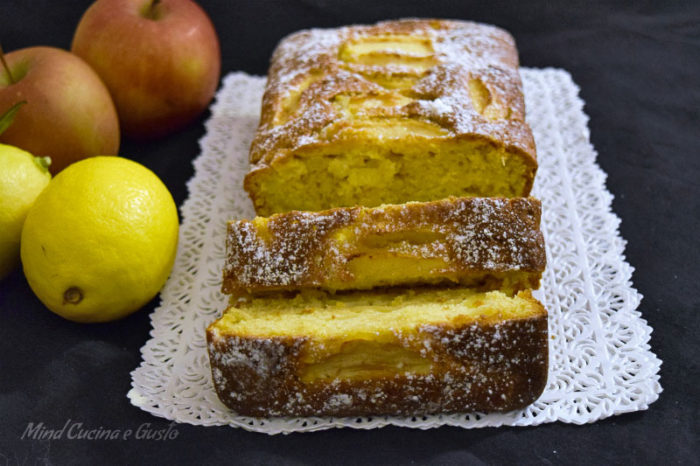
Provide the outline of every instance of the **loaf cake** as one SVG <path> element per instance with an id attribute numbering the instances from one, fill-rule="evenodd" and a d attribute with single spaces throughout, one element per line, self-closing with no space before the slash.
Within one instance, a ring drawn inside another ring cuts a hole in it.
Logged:
<path id="1" fill-rule="evenodd" d="M 389 205 L 372 208 L 361 207 L 339 208 L 318 212 L 304 212 L 296 211 L 228 223 L 227 258 L 223 276 L 223 292 L 235 296 L 314 288 L 330 291 L 419 284 L 458 284 L 486 290 L 499 289 L 511 295 L 521 289 L 537 289 L 546 262 L 543 237 L 539 228 L 541 209 L 540 202 L 533 198 L 450 198 L 438 201 Z"/>
<path id="2" fill-rule="evenodd" d="M 517 52 L 512 36 L 497 27 L 462 21 L 428 20 L 399 20 L 364 26 L 307 30 L 293 34 L 282 41 L 274 52 L 262 105 L 261 120 L 250 150 L 251 169 L 245 179 L 245 187 L 252 199 L 258 216 L 293 210 L 316 210 L 355 205 L 373 206 L 440 199 L 450 196 L 529 196 L 537 166 L 534 138 L 526 123 Z"/>
<path id="3" fill-rule="evenodd" d="M 260 416 L 312 416 L 417 415 L 433 413 L 505 411 L 522 408 L 538 398 L 546 383 L 548 366 L 547 313 L 527 290 L 510 297 L 498 291 L 482 292 L 459 287 L 442 289 L 432 288 L 376 290 L 328 294 L 318 291 L 303 292 L 291 299 L 276 297 L 250 298 L 237 302 L 207 328 L 207 340 L 214 385 L 220 399 L 239 415 Z"/>

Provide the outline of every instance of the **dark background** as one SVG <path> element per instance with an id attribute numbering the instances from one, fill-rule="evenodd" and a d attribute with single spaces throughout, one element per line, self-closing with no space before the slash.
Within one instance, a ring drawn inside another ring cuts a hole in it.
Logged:
<path id="1" fill-rule="evenodd" d="M 56 464 L 220 462 L 265 463 L 527 463 L 634 464 L 699 463 L 698 329 L 699 301 L 700 153 L 699 123 L 700 93 L 700 2 L 637 2 L 632 6 L 607 2 L 392 1 L 362 0 L 343 2 L 326 0 L 234 2 L 200 1 L 210 15 L 221 40 L 223 73 L 235 70 L 264 75 L 273 46 L 285 35 L 300 28 L 334 26 L 408 16 L 452 17 L 494 23 L 514 33 L 524 67 L 565 67 L 580 87 L 600 165 L 608 173 L 607 188 L 615 195 L 614 210 L 622 219 L 621 234 L 628 240 L 627 259 L 637 269 L 632 280 L 644 296 L 640 310 L 653 328 L 651 347 L 662 358 L 661 383 L 665 390 L 648 411 L 617 416 L 584 427 L 557 423 L 537 427 L 466 430 L 447 427 L 425 431 L 389 427 L 373 431 L 340 430 L 272 437 L 227 427 L 177 426 L 178 438 L 173 441 L 40 441 L 19 439 L 29 421 L 59 429 L 68 419 L 84 423 L 86 428 L 135 429 L 145 421 L 161 429 L 170 423 L 131 406 L 125 396 L 130 387 L 130 373 L 140 362 L 139 349 L 149 337 L 149 315 L 157 301 L 122 321 L 100 325 L 76 325 L 53 315 L 35 298 L 19 270 L 0 284 L 0 464 Z M 3 1 L 0 7 L 0 40 L 6 51 L 33 45 L 52 45 L 68 49 L 75 26 L 91 1 Z M 163 140 L 144 145 L 124 141 L 120 153 L 152 168 L 168 186 L 179 206 L 187 196 L 185 182 L 193 175 L 192 160 L 199 154 L 198 139 L 203 136 L 206 113 L 188 129 Z"/>

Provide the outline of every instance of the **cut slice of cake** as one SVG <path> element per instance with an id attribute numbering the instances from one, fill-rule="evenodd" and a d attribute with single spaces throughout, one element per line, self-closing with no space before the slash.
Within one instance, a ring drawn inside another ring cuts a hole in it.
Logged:
<path id="1" fill-rule="evenodd" d="M 506 411 L 524 407 L 539 397 L 547 381 L 548 355 L 547 312 L 528 290 L 511 297 L 497 291 L 481 292 L 464 288 L 418 288 L 348 292 L 331 295 L 319 291 L 302 293 L 291 299 L 277 297 L 251 298 L 237 302 L 207 329 L 208 348 L 214 385 L 220 399 L 237 414 L 255 416 L 321 416 L 416 415 L 441 412 Z"/>
<path id="2" fill-rule="evenodd" d="M 250 151 L 251 170 L 244 181 L 259 216 L 294 210 L 321 210 L 334 207 L 427 201 L 453 196 L 529 196 L 537 167 L 535 143 L 526 119 L 515 41 L 506 31 L 492 26 L 464 21 L 424 20 L 387 21 L 375 25 L 301 31 L 283 39 L 273 55 L 262 105 L 261 120 Z"/>
<path id="3" fill-rule="evenodd" d="M 375 207 L 338 208 L 320 212 L 292 212 L 228 223 L 227 260 L 224 271 L 223 292 L 238 295 L 316 288 L 327 290 L 369 289 L 373 287 L 424 284 L 457 284 L 483 289 L 499 289 L 510 294 L 522 289 L 537 289 L 546 261 L 543 237 L 540 228 L 541 204 L 534 198 L 451 198 L 439 201 Z"/>

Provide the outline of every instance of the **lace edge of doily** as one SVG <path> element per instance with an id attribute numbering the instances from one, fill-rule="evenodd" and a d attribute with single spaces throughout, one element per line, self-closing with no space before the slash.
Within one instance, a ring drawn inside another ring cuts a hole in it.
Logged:
<path id="1" fill-rule="evenodd" d="M 640 353 L 644 352 L 648 377 L 631 385 L 648 387 L 643 391 L 648 397 L 639 400 L 637 406 L 615 409 L 596 418 L 583 422 L 567 421 L 576 424 L 590 423 L 609 417 L 630 412 L 645 410 L 658 399 L 663 389 L 660 383 L 660 368 L 663 362 L 651 349 L 651 335 L 653 330 L 638 308 L 644 296 L 634 286 L 632 278 L 635 268 L 629 263 L 625 254 L 627 240 L 622 237 L 620 229 L 622 219 L 613 211 L 612 204 L 615 196 L 606 186 L 607 174 L 597 162 L 598 154 L 590 139 L 589 117 L 584 110 L 585 103 L 581 97 L 581 90 L 569 72 L 563 69 L 547 67 L 535 69 L 524 68 L 528 70 L 537 70 L 560 76 L 566 83 L 566 96 L 572 104 L 573 111 L 569 113 L 569 118 L 575 121 L 576 126 L 583 131 L 584 141 L 576 145 L 576 152 L 591 159 L 589 169 L 596 174 L 594 183 L 598 185 L 596 190 L 602 194 L 604 208 L 596 210 L 595 214 L 604 218 L 606 223 L 614 224 L 614 231 L 598 231 L 598 237 L 609 238 L 612 244 L 613 252 L 619 259 L 617 270 L 624 276 L 624 294 L 629 303 L 624 312 L 635 318 L 629 322 L 637 330 L 641 344 Z"/>

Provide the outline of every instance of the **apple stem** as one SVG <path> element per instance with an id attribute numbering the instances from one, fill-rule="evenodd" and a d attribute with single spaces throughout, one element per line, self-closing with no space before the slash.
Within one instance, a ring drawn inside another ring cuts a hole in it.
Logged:
<path id="1" fill-rule="evenodd" d="M 10 83 L 13 84 L 16 82 L 13 77 L 10 71 L 10 69 L 5 59 L 4 51 L 3 50 L 1 44 L 0 45 L 0 62 L 1 62 L 4 69 L 8 76 Z M 155 0 L 156 2 L 159 0 Z"/>
<path id="2" fill-rule="evenodd" d="M 155 20 L 159 18 L 159 13 L 158 8 L 161 0 L 153 0 L 150 4 L 145 17 Z"/>

